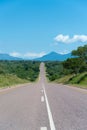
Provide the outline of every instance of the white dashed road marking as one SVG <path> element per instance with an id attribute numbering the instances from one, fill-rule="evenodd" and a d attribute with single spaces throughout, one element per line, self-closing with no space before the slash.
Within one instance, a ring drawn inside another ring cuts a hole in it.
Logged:
<path id="1" fill-rule="evenodd" d="M 44 102 L 44 96 L 41 97 L 41 102 Z"/>
<path id="2" fill-rule="evenodd" d="M 40 130 L 47 130 L 47 127 L 41 127 Z"/>

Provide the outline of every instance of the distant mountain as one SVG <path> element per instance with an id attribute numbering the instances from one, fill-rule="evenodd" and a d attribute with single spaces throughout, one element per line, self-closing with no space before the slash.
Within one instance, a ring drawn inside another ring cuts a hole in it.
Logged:
<path id="1" fill-rule="evenodd" d="M 44 57 L 41 57 L 34 60 L 41 61 L 63 61 L 74 56 L 71 55 L 71 53 L 65 54 L 59 54 L 55 52 L 52 52 L 48 54 L 43 56 Z"/>
<path id="2" fill-rule="evenodd" d="M 20 58 L 14 57 L 7 54 L 0 54 L 0 60 L 23 60 Z"/>
<path id="3" fill-rule="evenodd" d="M 65 54 L 64 55 L 56 53 L 57 52 L 52 52 L 39 58 L 34 59 L 32 60 L 39 61 L 63 61 L 74 56 L 71 55 L 71 53 Z M 0 60 L 24 60 L 21 58 L 19 58 L 11 56 L 8 54 L 0 54 Z"/>

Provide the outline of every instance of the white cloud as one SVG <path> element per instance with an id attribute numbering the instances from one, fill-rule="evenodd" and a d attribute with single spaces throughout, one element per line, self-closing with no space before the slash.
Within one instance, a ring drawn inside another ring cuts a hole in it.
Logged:
<path id="1" fill-rule="evenodd" d="M 24 53 L 24 57 L 29 58 L 27 57 L 34 58 L 41 57 L 47 53 L 43 52 L 39 53 L 34 53 L 30 52 L 25 54 Z"/>
<path id="2" fill-rule="evenodd" d="M 57 35 L 54 39 L 58 42 L 64 42 L 64 43 L 69 40 L 69 36 L 67 35 L 65 36 L 61 34 Z"/>
<path id="3" fill-rule="evenodd" d="M 30 52 L 22 54 L 22 53 L 17 52 L 13 52 L 9 54 L 14 57 L 29 58 L 36 58 L 41 57 L 47 53 L 43 52 L 37 53 Z"/>
<path id="4" fill-rule="evenodd" d="M 10 53 L 11 56 L 16 57 L 21 57 L 22 56 L 21 53 L 17 52 L 14 52 Z"/>
<path id="5" fill-rule="evenodd" d="M 57 53 L 64 55 L 62 54 L 67 54 L 71 52 L 67 50 L 62 50 L 64 51 L 60 51 Z"/>
<path id="6" fill-rule="evenodd" d="M 71 37 L 68 35 L 58 34 L 60 35 L 57 35 L 54 39 L 55 41 L 65 43 L 70 43 L 79 42 L 83 42 L 81 43 L 87 42 L 87 35 L 75 35 L 72 37 Z"/>

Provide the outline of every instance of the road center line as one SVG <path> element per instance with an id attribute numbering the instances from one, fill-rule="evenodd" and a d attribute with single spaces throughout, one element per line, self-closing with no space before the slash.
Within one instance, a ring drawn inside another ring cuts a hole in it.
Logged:
<path id="1" fill-rule="evenodd" d="M 47 127 L 41 127 L 40 130 L 47 130 Z"/>
<path id="2" fill-rule="evenodd" d="M 44 96 L 41 97 L 41 102 L 44 102 Z"/>
<path id="3" fill-rule="evenodd" d="M 44 84 L 43 83 L 43 88 L 45 97 L 47 109 L 49 119 L 50 127 L 51 130 L 56 130 L 53 119 L 52 115 L 49 104 L 48 99 L 46 93 Z"/>

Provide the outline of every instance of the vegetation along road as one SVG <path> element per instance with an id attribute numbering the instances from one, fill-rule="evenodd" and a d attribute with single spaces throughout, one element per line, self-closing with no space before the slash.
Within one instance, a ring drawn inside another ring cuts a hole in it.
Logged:
<path id="1" fill-rule="evenodd" d="M 44 63 L 41 63 L 40 67 L 40 71 L 39 80 L 37 83 L 32 83 L 19 87 L 12 89 L 5 90 L 0 92 L 0 130 L 87 130 L 87 90 L 67 86 L 54 83 L 47 83 L 45 75 L 45 70 Z"/>

